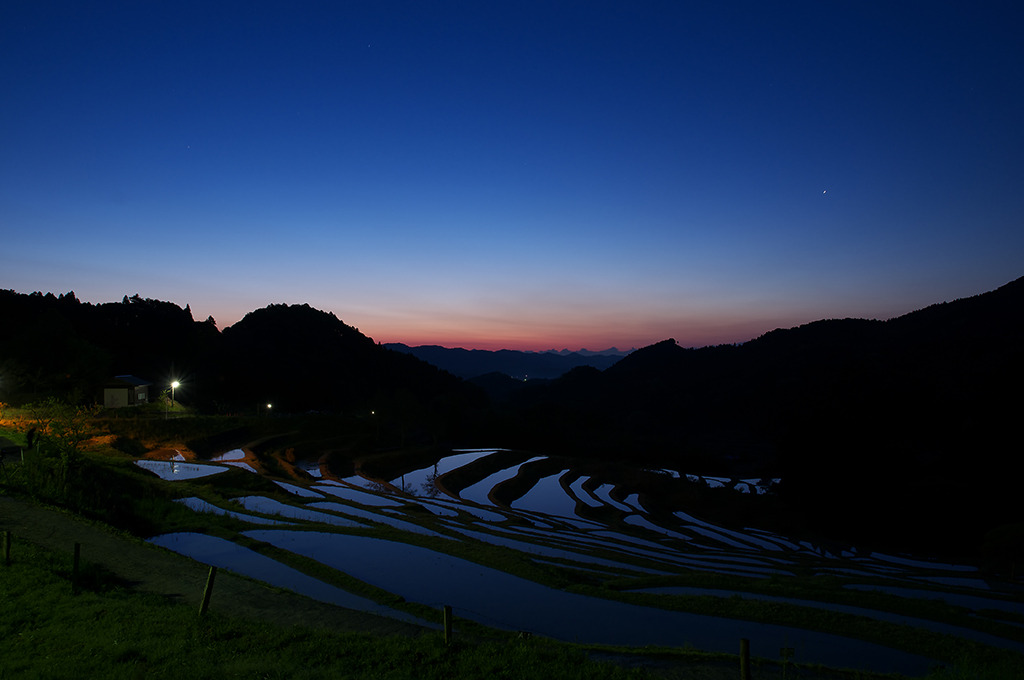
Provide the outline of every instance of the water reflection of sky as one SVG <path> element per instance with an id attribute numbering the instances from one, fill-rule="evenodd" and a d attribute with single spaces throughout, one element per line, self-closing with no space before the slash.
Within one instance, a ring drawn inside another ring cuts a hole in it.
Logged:
<path id="1" fill-rule="evenodd" d="M 328 502 L 309 503 L 309 507 L 369 520 L 383 524 L 412 533 L 443 538 L 451 538 L 413 523 L 397 519 L 371 511 L 337 503 Z"/>
<path id="2" fill-rule="evenodd" d="M 291 483 L 274 480 L 274 483 L 286 491 L 297 496 L 309 498 L 315 498 L 322 499 L 323 495 L 312 489 Z"/>
<path id="3" fill-rule="evenodd" d="M 354 610 L 367 612 L 427 627 L 437 627 L 434 623 L 426 621 L 325 583 L 268 557 L 224 539 L 197 533 L 172 533 L 151 538 L 148 542 L 168 549 L 208 565 L 226 569 L 275 586 L 285 588 L 314 599 Z"/>
<path id="4" fill-rule="evenodd" d="M 367 528 L 366 524 L 353 520 L 340 517 L 330 513 L 320 512 L 289 504 L 265 497 L 248 496 L 235 499 L 241 506 L 250 511 L 279 516 L 303 521 L 328 524 L 339 527 L 358 528 Z"/>
<path id="5" fill-rule="evenodd" d="M 314 535 L 327 535 L 325 525 L 357 530 L 362 534 L 384 531 L 381 524 L 407 534 L 480 541 L 514 550 L 533 562 L 563 560 L 562 568 L 618 571 L 620 578 L 629 578 L 629 572 L 683 574 L 692 570 L 728 574 L 759 581 L 775 574 L 811 573 L 836 575 L 840 578 L 886 578 L 889 582 L 922 585 L 928 582 L 982 589 L 989 586 L 974 574 L 975 567 L 942 564 L 904 556 L 852 553 L 839 547 L 827 549 L 757 529 L 729 529 L 681 511 L 652 517 L 640 503 L 638 494 L 623 483 L 624 501 L 612 500 L 614 477 L 602 476 L 602 484 L 588 492 L 584 487 L 590 478 L 570 468 L 542 478 L 509 508 L 495 506 L 487 497 L 496 484 L 517 476 L 522 464 L 543 459 L 538 457 L 500 469 L 504 458 L 487 461 L 496 472 L 461 492 L 462 499 L 418 493 L 416 486 L 433 485 L 434 478 L 490 455 L 494 450 L 464 451 L 439 459 L 437 467 L 430 465 L 405 475 L 405 488 L 416 496 L 396 492 L 391 484 L 373 483 L 358 477 L 343 481 L 319 480 L 310 486 L 280 481 L 278 485 L 292 495 L 285 501 L 252 496 L 235 499 L 241 508 L 294 521 L 316 523 Z M 403 556 L 397 565 L 419 581 L 424 575 L 417 560 L 428 553 L 409 551 L 411 547 L 399 542 L 394 549 Z M 491 580 L 493 589 L 505 587 L 506 580 Z M 348 543 L 344 545 L 373 546 L 377 543 Z M 362 489 L 348 483 L 360 480 Z M 572 480 L 567 489 L 560 480 Z M 224 510 L 195 507 L 209 512 Z M 587 518 L 575 516 L 578 508 Z M 608 511 L 594 513 L 601 505 Z"/>
<path id="6" fill-rule="evenodd" d="M 986 609 L 1000 610 L 1014 613 L 1024 616 L 1024 602 L 1014 602 L 993 598 L 958 593 L 940 592 L 903 587 L 886 586 L 882 585 L 850 584 L 843 586 L 849 589 L 867 591 L 875 590 L 900 597 L 916 599 L 931 599 L 940 600 L 955 605 L 977 610 Z"/>
<path id="7" fill-rule="evenodd" d="M 135 460 L 136 465 L 157 475 L 162 479 L 169 481 L 195 479 L 225 472 L 230 468 L 221 466 L 195 463 L 187 463 L 175 461 Z"/>
<path id="8" fill-rule="evenodd" d="M 424 509 L 435 515 L 441 517 L 459 517 L 459 511 L 452 508 L 445 507 L 436 503 L 422 502 L 415 505 Z"/>
<path id="9" fill-rule="evenodd" d="M 195 512 L 206 513 L 226 516 L 245 521 L 253 524 L 268 525 L 282 525 L 288 523 L 275 520 L 224 509 L 210 503 L 197 497 L 174 499 Z"/>
<path id="10" fill-rule="evenodd" d="M 570 489 L 579 501 L 591 507 L 598 508 L 604 504 L 601 501 L 595 498 L 587 491 L 583 487 L 584 482 L 589 478 L 580 476 L 570 484 Z"/>
<path id="11" fill-rule="evenodd" d="M 746 595 L 732 591 L 705 588 L 683 587 L 657 587 L 653 588 L 636 589 L 632 592 L 666 595 L 708 596 L 723 597 L 738 597 L 768 602 L 777 602 L 818 609 L 823 609 L 876 619 L 972 640 L 986 644 L 1012 648 L 1024 653 L 1024 643 L 1006 640 L 993 635 L 971 629 L 929 620 L 854 606 L 809 600 L 760 594 L 754 595 Z"/>
<path id="12" fill-rule="evenodd" d="M 341 479 L 342 482 L 357 488 L 361 488 L 382 493 L 389 493 L 391 491 L 386 484 L 369 479 L 360 475 L 355 475 Z"/>
<path id="13" fill-rule="evenodd" d="M 559 479 L 564 470 L 555 474 L 542 478 L 523 496 L 511 504 L 513 508 L 524 509 L 559 517 L 576 517 L 576 504 L 574 499 L 566 494 L 560 483 Z"/>
<path id="14" fill-rule="evenodd" d="M 338 485 L 319 484 L 313 487 L 313 488 L 320 492 L 363 505 L 376 506 L 401 506 L 400 502 L 383 496 L 359 489 Z"/>
<path id="15" fill-rule="evenodd" d="M 435 478 L 469 463 L 495 451 L 493 450 L 478 451 L 459 453 L 441 458 L 433 465 L 409 472 L 389 480 L 392 485 L 401 490 L 412 495 L 421 495 L 432 496 L 436 495 L 436 488 L 432 482 Z"/>
<path id="16" fill-rule="evenodd" d="M 423 502 L 423 505 L 432 511 L 438 509 L 439 514 L 448 514 L 443 510 L 453 510 L 457 516 L 460 511 L 469 514 L 476 518 L 486 522 L 501 522 L 507 520 L 506 516 L 497 512 L 477 507 L 467 503 L 443 499 L 438 499 L 427 502 Z"/>
<path id="17" fill-rule="evenodd" d="M 958 565 L 927 560 L 921 560 L 905 557 L 895 556 L 877 552 L 871 552 L 871 558 L 906 566 L 929 569 L 940 568 L 955 571 L 973 572 L 977 571 L 977 567 L 965 565 Z"/>
<path id="18" fill-rule="evenodd" d="M 458 495 L 465 500 L 483 505 L 493 505 L 488 495 L 495 486 L 500 483 L 515 477 L 518 468 L 502 470 L 494 473 L 474 484 L 461 490 Z"/>
<path id="19" fill-rule="evenodd" d="M 800 661 L 850 667 L 860 665 L 865 657 L 870 657 L 875 667 L 903 673 L 922 673 L 931 665 L 931 660 L 869 643 L 798 629 L 638 606 L 556 590 L 476 563 L 416 546 L 362 536 L 279 530 L 250 530 L 246 536 L 310 558 L 409 600 L 435 607 L 449 604 L 457 615 L 499 628 L 528 631 L 555 638 L 596 644 L 682 646 L 733 653 L 738 637 L 751 639 L 751 655 L 775 658 L 780 647 L 794 647 Z"/>
<path id="20" fill-rule="evenodd" d="M 601 485 L 594 490 L 594 495 L 610 506 L 629 512 L 635 511 L 637 509 L 615 500 L 611 497 L 610 492 L 615 486 L 609 483 Z"/>
<path id="21" fill-rule="evenodd" d="M 596 557 L 591 554 L 552 547 L 532 542 L 499 536 L 488 532 L 469 530 L 463 527 L 452 527 L 461 534 L 483 542 L 511 548 L 529 554 L 552 558 L 560 558 L 593 565 L 605 566 L 613 569 L 652 574 L 668 574 L 669 572 L 640 567 L 625 561 L 617 561 Z"/>

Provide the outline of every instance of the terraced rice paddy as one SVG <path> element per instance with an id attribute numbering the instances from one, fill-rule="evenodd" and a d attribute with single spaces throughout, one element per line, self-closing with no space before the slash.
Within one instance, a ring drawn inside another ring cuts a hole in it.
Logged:
<path id="1" fill-rule="evenodd" d="M 525 631 L 572 641 L 622 645 L 690 646 L 711 651 L 735 652 L 740 637 L 750 638 L 752 654 L 776 659 L 780 648 L 794 649 L 796 661 L 920 675 L 935 661 L 877 644 L 800 628 L 691 613 L 670 607 L 692 597 L 744 598 L 813 609 L 824 609 L 975 640 L 996 647 L 1024 651 L 1024 645 L 1016 640 L 924 618 L 908 617 L 877 609 L 757 594 L 759 584 L 785 577 L 826 575 L 840 579 L 853 589 L 875 589 L 903 599 L 942 600 L 982 618 L 997 610 L 1024 618 L 1022 602 L 995 591 L 973 566 L 937 563 L 909 556 L 859 552 L 835 546 L 824 547 L 757 529 L 728 529 L 682 511 L 652 513 L 648 498 L 606 478 L 594 479 L 567 462 L 518 452 L 488 449 L 456 451 L 421 468 L 368 460 L 352 475 L 338 478 L 325 466 L 305 465 L 305 479 L 275 482 L 287 497 L 242 496 L 219 506 L 191 497 L 181 500 L 195 511 L 228 514 L 255 526 L 238 537 L 307 558 L 408 602 L 434 607 L 451 605 L 457 616 L 497 628 Z M 350 599 L 310 586 L 309 576 L 295 577 L 290 567 L 269 568 L 268 557 L 194 533 L 157 536 L 152 541 L 194 558 L 351 607 L 407 619 L 409 614 L 364 598 Z M 685 475 L 690 483 L 729 488 L 735 493 L 769 494 L 774 480 L 733 480 Z M 697 573 L 732 577 L 730 590 L 651 584 L 652 577 L 670 583 Z M 593 587 L 572 592 L 523 577 L 523 565 Z M 483 564 L 458 556 L 477 545 L 499 548 L 507 559 Z M 220 463 L 248 464 L 229 452 Z M 617 600 L 624 592 L 636 595 L 642 603 Z M 169 480 L 177 478 L 163 468 L 149 467 Z M 665 475 L 666 471 L 644 471 L 638 474 Z M 209 472 L 228 469 L 210 463 Z M 519 566 L 506 572 L 504 563 Z"/>

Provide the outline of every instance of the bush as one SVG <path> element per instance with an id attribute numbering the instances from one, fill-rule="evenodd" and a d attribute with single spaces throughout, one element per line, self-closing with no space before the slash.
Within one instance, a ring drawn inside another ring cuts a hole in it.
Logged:
<path id="1" fill-rule="evenodd" d="M 117 436 L 111 445 L 113 449 L 134 457 L 141 457 L 148 451 L 147 447 L 141 442 L 134 438 L 123 436 Z"/>

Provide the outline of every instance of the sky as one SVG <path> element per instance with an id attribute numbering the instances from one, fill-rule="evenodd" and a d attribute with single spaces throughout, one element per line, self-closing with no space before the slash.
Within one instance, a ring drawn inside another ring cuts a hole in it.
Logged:
<path id="1" fill-rule="evenodd" d="M 1018 3 L 910 2 L 389 2 L 138 1 L 97 3 L 9 0 L 0 6 L 0 289 L 64 293 L 98 304 L 137 294 L 190 307 L 197 321 L 212 315 L 221 329 L 266 305 L 310 303 L 379 341 L 489 349 L 633 348 L 672 338 L 685 346 L 743 342 L 771 330 L 826 318 L 891 318 L 931 304 L 986 292 L 1024 275 L 1024 7 Z"/>

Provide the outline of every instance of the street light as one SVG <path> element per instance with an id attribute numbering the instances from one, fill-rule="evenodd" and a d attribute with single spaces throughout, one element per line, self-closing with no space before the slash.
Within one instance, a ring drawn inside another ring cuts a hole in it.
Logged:
<path id="1" fill-rule="evenodd" d="M 171 393 L 171 402 L 173 405 L 174 397 L 174 389 L 180 386 L 180 381 L 175 380 L 170 383 Z M 168 413 L 168 404 L 169 403 L 165 402 L 165 419 L 169 418 Z"/>

